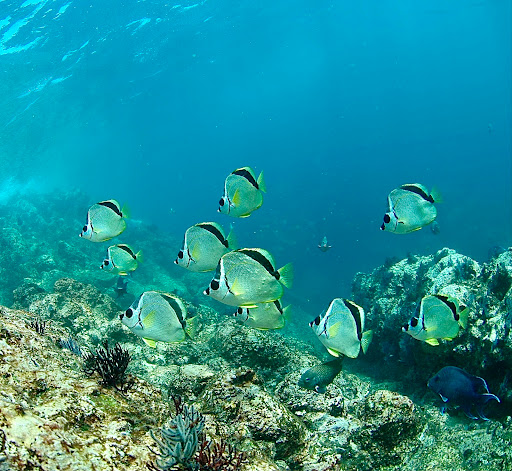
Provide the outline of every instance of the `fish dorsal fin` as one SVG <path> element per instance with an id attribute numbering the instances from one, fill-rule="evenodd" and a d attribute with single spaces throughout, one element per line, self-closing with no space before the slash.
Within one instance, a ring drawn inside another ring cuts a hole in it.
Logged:
<path id="1" fill-rule="evenodd" d="M 185 328 L 186 324 L 185 320 L 187 315 L 186 307 L 180 299 L 169 294 L 165 293 L 161 293 L 161 295 L 170 306 L 176 314 L 179 321 L 183 328 Z"/>
<path id="2" fill-rule="evenodd" d="M 425 200 L 431 203 L 435 202 L 433 197 L 429 194 L 424 186 L 420 184 L 406 184 L 399 187 L 402 189 L 416 194 L 420 196 Z"/>
<path id="3" fill-rule="evenodd" d="M 349 310 L 355 322 L 357 331 L 357 337 L 360 341 L 362 338 L 362 330 L 364 327 L 364 312 L 362 308 L 353 302 L 344 298 L 342 301 Z"/>
<path id="4" fill-rule="evenodd" d="M 117 214 L 118 216 L 123 217 L 123 216 L 119 203 L 115 200 L 105 200 L 107 201 L 102 201 L 98 203 L 97 204 L 108 208 Z"/>
<path id="5" fill-rule="evenodd" d="M 280 275 L 278 271 L 275 270 L 275 263 L 270 253 L 262 249 L 252 248 L 244 248 L 237 251 L 246 255 L 254 260 L 264 267 L 269 273 L 277 279 L 279 279 Z"/>
<path id="6" fill-rule="evenodd" d="M 232 202 L 235 206 L 239 206 L 241 202 L 241 194 L 238 188 L 235 191 L 234 196 L 233 194 Z"/>
<path id="7" fill-rule="evenodd" d="M 457 309 L 457 305 L 451 297 L 446 295 L 440 294 L 436 294 L 432 296 L 434 296 L 448 306 L 452 312 L 453 315 L 455 320 L 458 320 L 459 314 L 458 316 Z"/>
<path id="8" fill-rule="evenodd" d="M 144 338 L 141 339 L 148 345 L 148 346 L 152 348 L 156 348 L 156 341 L 152 339 Z"/>
<path id="9" fill-rule="evenodd" d="M 206 222 L 204 223 L 200 223 L 195 225 L 209 232 L 215 236 L 221 243 L 227 247 L 227 242 L 225 237 L 223 228 L 218 224 L 214 222 Z"/>
<path id="10" fill-rule="evenodd" d="M 122 250 L 129 254 L 133 259 L 136 259 L 137 257 L 133 251 L 128 245 L 124 244 L 118 244 L 117 247 Z"/>
<path id="11" fill-rule="evenodd" d="M 341 321 L 339 321 L 335 323 L 327 329 L 327 332 L 330 338 L 331 338 L 337 335 L 341 326 Z"/>
<path id="12" fill-rule="evenodd" d="M 259 189 L 258 182 L 256 181 L 254 173 L 250 167 L 245 167 L 237 169 L 231 173 L 234 175 L 237 175 L 243 177 L 253 186 L 257 189 Z"/>

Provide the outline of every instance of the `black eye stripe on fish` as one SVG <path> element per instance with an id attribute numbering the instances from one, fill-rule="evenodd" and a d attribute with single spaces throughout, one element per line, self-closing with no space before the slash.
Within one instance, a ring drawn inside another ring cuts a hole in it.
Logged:
<path id="1" fill-rule="evenodd" d="M 115 204 L 110 201 L 103 201 L 96 204 L 101 205 L 107 207 L 113 211 L 121 217 L 123 216 L 121 211 L 120 210 Z"/>
<path id="2" fill-rule="evenodd" d="M 259 189 L 259 185 L 258 184 L 252 175 L 246 169 L 242 168 L 241 169 L 237 169 L 231 173 L 234 175 L 237 175 L 241 176 L 245 178 L 257 189 Z"/>
<path id="3" fill-rule="evenodd" d="M 427 194 L 424 190 L 414 185 L 409 185 L 405 184 L 407 185 L 402 185 L 400 188 L 407 191 L 417 194 L 427 201 L 433 203 L 435 202 L 433 197 L 432 196 Z"/>
<path id="4" fill-rule="evenodd" d="M 356 323 L 357 335 L 358 339 L 361 340 L 362 336 L 362 324 L 360 312 L 357 306 L 352 303 L 348 300 L 343 300 L 343 301 L 345 305 L 350 311 Z"/>
<path id="5" fill-rule="evenodd" d="M 210 224 L 207 224 L 201 223 L 196 225 L 206 230 L 216 236 L 219 241 L 227 248 L 228 248 L 228 241 L 224 238 L 219 230 L 214 226 Z"/>
<path id="6" fill-rule="evenodd" d="M 447 296 L 441 295 L 433 295 L 448 306 L 452 312 L 454 316 L 455 320 L 458 320 L 457 306 L 456 305 L 453 301 L 449 300 Z"/>
<path id="7" fill-rule="evenodd" d="M 263 255 L 259 252 L 254 250 L 246 249 L 241 249 L 237 252 L 243 253 L 262 265 L 268 272 L 278 280 L 279 280 L 280 276 L 279 272 L 275 270 L 271 262 Z"/>
<path id="8" fill-rule="evenodd" d="M 128 246 L 122 244 L 118 244 L 117 247 L 127 252 L 134 260 L 136 259 L 136 255 L 133 252 Z"/>
<path id="9" fill-rule="evenodd" d="M 183 319 L 183 314 L 181 306 L 178 303 L 174 298 L 169 297 L 165 295 L 161 295 L 168 303 L 175 312 L 182 327 L 185 328 L 186 324 L 184 317 Z"/>

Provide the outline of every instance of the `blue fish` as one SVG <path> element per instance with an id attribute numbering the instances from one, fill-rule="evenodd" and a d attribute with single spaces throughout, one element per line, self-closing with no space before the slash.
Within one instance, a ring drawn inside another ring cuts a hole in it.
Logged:
<path id="1" fill-rule="evenodd" d="M 446 404 L 450 403 L 459 406 L 469 418 L 478 419 L 471 412 L 471 408 L 475 407 L 478 414 L 482 419 L 487 420 L 482 411 L 482 407 L 490 400 L 501 401 L 498 397 L 490 393 L 486 381 L 482 378 L 472 375 L 457 367 L 451 366 L 446 366 L 430 379 L 426 385 L 439 395 Z"/>

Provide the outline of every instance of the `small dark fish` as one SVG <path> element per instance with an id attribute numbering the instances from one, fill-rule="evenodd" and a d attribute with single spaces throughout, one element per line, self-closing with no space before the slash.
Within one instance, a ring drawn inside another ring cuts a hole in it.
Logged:
<path id="1" fill-rule="evenodd" d="M 313 390 L 319 393 L 326 393 L 326 387 L 332 382 L 342 369 L 343 356 L 335 359 L 313 367 L 304 372 L 298 382 L 299 386 L 306 389 Z"/>
<path id="2" fill-rule="evenodd" d="M 125 277 L 121 276 L 119 276 L 117 280 L 116 287 L 115 285 L 114 289 L 117 295 L 117 298 L 121 297 L 127 294 L 127 288 L 128 282 Z"/>
<path id="3" fill-rule="evenodd" d="M 483 413 L 482 408 L 489 400 L 501 401 L 498 397 L 490 393 L 486 383 L 484 379 L 470 374 L 460 368 L 452 366 L 447 366 L 442 369 L 428 381 L 427 385 L 435 392 L 440 395 L 441 399 L 446 403 L 450 403 L 459 406 L 469 418 L 478 419 L 471 412 L 471 408 L 475 407 L 478 414 L 483 420 L 488 420 Z"/>

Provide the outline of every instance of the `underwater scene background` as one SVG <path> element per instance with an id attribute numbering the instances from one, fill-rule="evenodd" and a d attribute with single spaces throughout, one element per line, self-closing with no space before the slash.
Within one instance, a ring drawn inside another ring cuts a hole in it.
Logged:
<path id="1" fill-rule="evenodd" d="M 511 312 L 512 304 L 512 98 L 511 3 L 505 0 L 405 2 L 401 1 L 163 1 L 1 0 L 0 7 L 0 304 L 5 306 L 2 328 L 28 339 L 33 332 L 11 318 L 14 307 L 55 323 L 47 345 L 37 336 L 28 343 L 44 357 L 61 337 L 71 336 L 91 352 L 106 339 L 124 345 L 132 356 L 132 374 L 149 382 L 126 391 L 104 391 L 102 420 L 115 423 L 111 401 L 137 400 L 129 394 L 180 394 L 207 416 L 205 428 L 210 438 L 240 437 L 225 424 L 242 415 L 251 433 L 231 443 L 249 454 L 248 463 L 227 463 L 223 469 L 395 469 L 432 469 L 512 469 L 511 455 L 497 452 L 510 444 L 512 395 L 508 384 L 512 362 Z M 202 295 L 214 273 L 191 273 L 174 264 L 187 227 L 210 220 L 235 233 L 239 247 L 262 247 L 273 254 L 278 268 L 291 261 L 295 280 L 280 301 L 293 307 L 291 319 L 282 331 L 261 331 L 236 324 L 232 315 L 235 309 Z M 373 337 L 368 353 L 348 362 L 324 395 L 298 388 L 296 383 L 306 368 L 331 358 L 308 325 L 336 298 L 350 298 L 364 308 Z M 145 290 L 167 290 L 183 298 L 204 326 L 194 347 L 161 343 L 155 352 L 120 324 L 118 316 Z M 493 426 L 458 415 L 441 415 L 426 381 L 448 364 L 485 378 L 501 402 L 488 407 Z M 424 295 L 445 290 L 470 307 L 468 326 L 456 339 L 435 347 L 409 337 L 399 329 L 412 318 Z M 406 183 L 420 183 L 441 193 L 435 224 L 401 236 L 380 230 L 390 191 Z M 233 218 L 217 212 L 227 175 L 244 165 L 264 174 L 267 189 L 262 206 L 248 218 Z M 113 198 L 131 209 L 126 231 L 113 241 L 95 244 L 78 237 L 92 204 Z M 128 280 L 126 295 L 116 293 L 117 277 L 99 269 L 109 245 L 122 242 L 144 252 L 144 260 Z M 290 425 L 268 436 L 251 428 L 251 412 L 262 408 L 240 392 L 245 386 L 260 391 L 273 414 L 290 414 Z M 133 451 L 134 461 L 111 459 L 104 469 L 140 469 L 155 458 L 148 455 L 149 424 L 140 425 L 144 451 Z M 0 437 L 0 469 L 16 442 L 5 430 Z M 233 389 L 241 415 L 227 413 L 221 388 Z M 3 356 L 28 352 L 10 337 L 1 334 Z M 395 412 L 389 427 L 369 412 L 373 404 Z M 36 459 L 20 455 L 4 469 L 32 469 Z M 84 380 L 79 361 L 75 359 L 77 384 L 88 384 L 93 395 L 98 381 Z M 44 469 L 87 469 L 72 463 L 38 464 Z M 440 450 L 435 458 L 421 452 L 417 441 Z M 228 372 L 237 370 L 228 388 L 217 375 Z M 152 427 L 162 426 L 170 412 L 161 410 Z M 405 439 L 378 442 L 388 431 Z M 0 425 L 7 427 L 9 416 L 2 403 Z M 318 247 L 324 236 L 332 247 L 323 253 Z M 64 366 L 47 362 L 50 376 Z M 213 427 L 207 414 L 216 408 L 217 425 Z M 454 436 L 453 448 L 440 446 Z"/>

